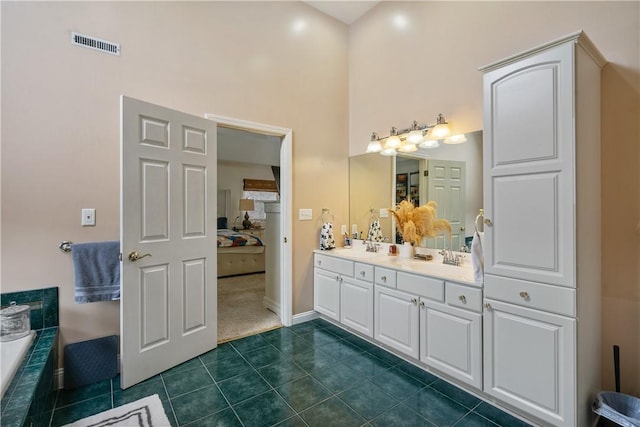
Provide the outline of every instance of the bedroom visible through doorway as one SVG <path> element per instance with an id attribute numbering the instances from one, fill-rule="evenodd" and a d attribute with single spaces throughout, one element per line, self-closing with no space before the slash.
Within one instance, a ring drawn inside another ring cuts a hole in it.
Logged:
<path id="1" fill-rule="evenodd" d="M 219 122 L 218 133 L 218 170 L 217 178 L 218 200 L 218 243 L 217 247 L 218 273 L 218 342 L 223 342 L 282 326 L 282 261 L 283 229 L 279 214 L 275 216 L 271 213 L 273 209 L 265 209 L 267 204 L 280 206 L 281 200 L 279 175 L 273 172 L 280 169 L 280 161 L 283 136 L 263 133 L 242 128 L 226 127 Z"/>

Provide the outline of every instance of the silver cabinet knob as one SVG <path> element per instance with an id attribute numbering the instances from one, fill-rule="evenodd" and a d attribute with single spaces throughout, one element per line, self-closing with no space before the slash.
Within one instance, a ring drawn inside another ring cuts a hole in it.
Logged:
<path id="1" fill-rule="evenodd" d="M 461 295 L 457 298 L 463 303 L 466 304 L 466 299 L 465 295 Z"/>
<path id="2" fill-rule="evenodd" d="M 387 281 L 387 277 L 385 276 L 381 276 L 381 280 L 382 282 L 386 282 Z"/>
<path id="3" fill-rule="evenodd" d="M 417 298 L 412 298 L 411 301 L 411 303 L 415 305 L 415 304 L 419 303 L 418 302 Z"/>
<path id="4" fill-rule="evenodd" d="M 489 304 L 488 302 L 484 304 L 484 306 L 487 310 L 491 311 L 492 309 L 491 304 L 490 306 L 490 302 Z"/>
<path id="5" fill-rule="evenodd" d="M 420 307 L 424 309 L 426 306 L 425 302 L 424 301 L 420 301 L 419 306 L 420 304 Z"/>
<path id="6" fill-rule="evenodd" d="M 360 275 L 361 277 L 365 277 L 365 271 L 360 271 Z"/>
<path id="7" fill-rule="evenodd" d="M 520 297 L 526 300 L 530 299 L 529 298 L 529 294 L 525 291 L 523 291 L 519 293 Z"/>
<path id="8" fill-rule="evenodd" d="M 485 220 L 484 218 L 484 224 L 490 226 L 492 225 L 492 221 L 490 219 L 486 218 Z"/>
<path id="9" fill-rule="evenodd" d="M 317 262 L 318 265 L 321 265 L 322 263 L 321 259 L 320 261 L 319 259 Z"/>

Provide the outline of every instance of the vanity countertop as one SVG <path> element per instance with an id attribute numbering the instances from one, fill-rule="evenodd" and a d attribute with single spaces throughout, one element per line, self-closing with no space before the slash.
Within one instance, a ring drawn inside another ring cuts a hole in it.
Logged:
<path id="1" fill-rule="evenodd" d="M 338 248 L 330 250 L 323 250 L 315 249 L 314 253 L 346 259 L 353 261 L 381 267 L 390 268 L 400 271 L 428 276 L 445 280 L 453 281 L 471 286 L 482 287 L 482 283 L 475 283 L 471 258 L 471 253 L 453 253 L 463 255 L 462 262 L 459 266 L 448 265 L 442 263 L 442 255 L 438 254 L 436 249 L 427 250 L 427 252 L 433 256 L 433 260 L 429 261 L 418 259 L 407 259 L 396 256 L 392 256 L 388 254 L 388 244 L 383 244 L 379 252 L 367 252 L 362 249 L 357 247 L 351 248 Z"/>

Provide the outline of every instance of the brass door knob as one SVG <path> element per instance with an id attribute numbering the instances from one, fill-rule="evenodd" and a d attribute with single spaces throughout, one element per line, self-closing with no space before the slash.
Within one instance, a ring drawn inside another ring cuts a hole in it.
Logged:
<path id="1" fill-rule="evenodd" d="M 149 256 L 149 257 L 153 256 L 149 253 L 141 255 L 137 251 L 133 251 L 129 253 L 128 256 L 129 261 L 134 262 L 140 259 Z"/>

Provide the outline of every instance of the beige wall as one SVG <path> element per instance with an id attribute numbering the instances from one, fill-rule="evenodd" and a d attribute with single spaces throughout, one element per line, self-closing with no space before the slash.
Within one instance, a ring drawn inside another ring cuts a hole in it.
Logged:
<path id="1" fill-rule="evenodd" d="M 311 208 L 318 215 L 323 207 L 330 207 L 339 222 L 348 216 L 348 41 L 347 27 L 301 2 L 41 2 L 1 2 L 2 13 L 2 132 L 2 267 L 0 281 L 3 292 L 59 285 L 62 344 L 119 332 L 119 302 L 74 305 L 71 257 L 56 249 L 61 239 L 79 242 L 119 238 L 119 95 L 123 94 L 200 116 L 205 112 L 293 129 L 293 208 Z M 318 222 L 293 222 L 293 313 L 298 313 L 313 309 L 311 251 L 317 246 Z M 122 44 L 122 55 L 117 57 L 70 45 L 70 31 L 85 33 Z M 80 210 L 84 207 L 97 208 L 97 227 L 80 227 Z M 301 19 L 307 24 L 301 32 L 292 30 Z"/>
<path id="2" fill-rule="evenodd" d="M 406 127 L 414 120 L 433 123 L 437 113 L 443 112 L 459 130 L 465 132 L 482 128 L 482 78 L 479 67 L 578 30 L 583 29 L 610 63 L 602 71 L 602 239 L 603 243 L 602 288 L 602 386 L 607 389 L 613 389 L 612 344 L 621 345 L 622 388 L 624 392 L 640 395 L 640 147 L 640 67 L 639 2 L 608 2 L 383 2 L 350 27 L 349 49 L 350 95 L 350 155 L 363 153 L 372 130 L 385 134 L 391 126 Z M 401 30 L 391 23 L 399 13 L 406 17 L 407 25 Z"/>

